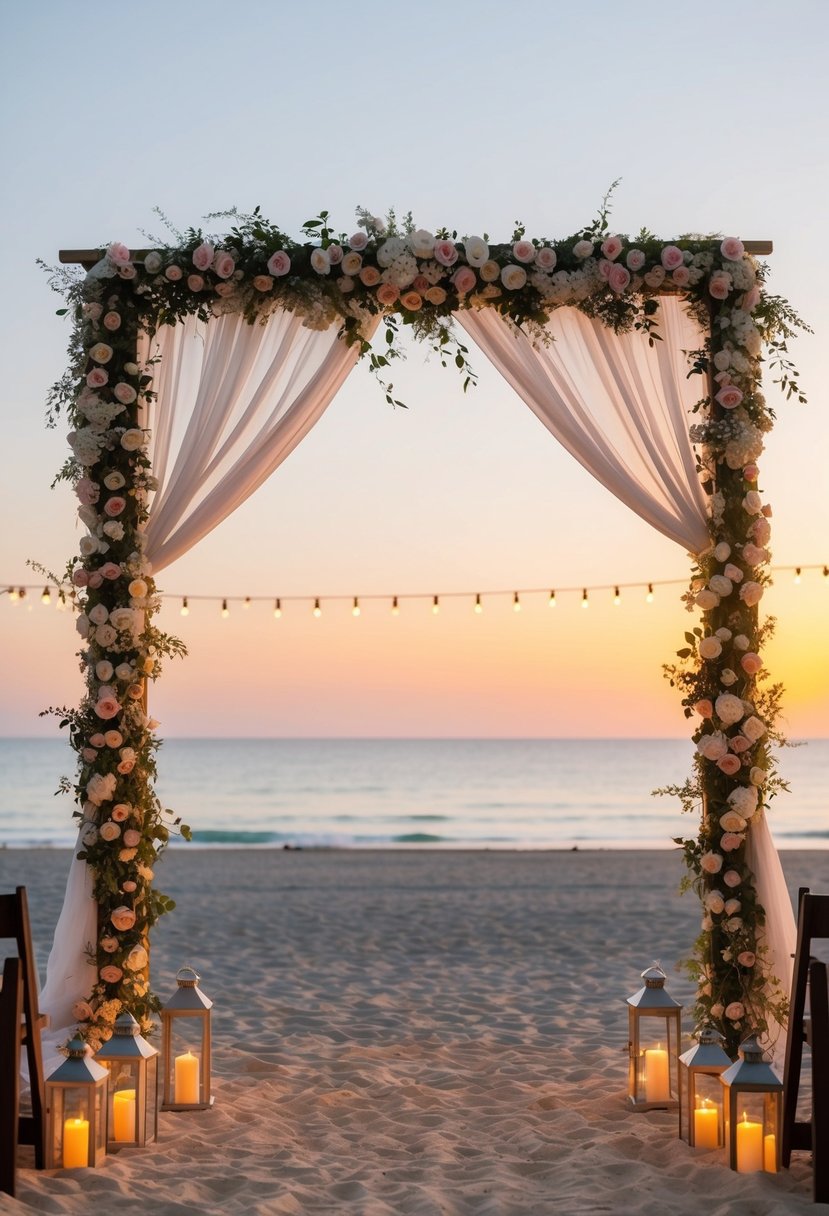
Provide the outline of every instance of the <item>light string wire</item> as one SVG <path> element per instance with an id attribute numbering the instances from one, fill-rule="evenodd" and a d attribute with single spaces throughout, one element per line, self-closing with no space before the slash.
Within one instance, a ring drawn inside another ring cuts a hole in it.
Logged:
<path id="1" fill-rule="evenodd" d="M 323 603 L 351 602 L 353 616 L 360 616 L 362 602 L 390 601 L 392 614 L 397 615 L 402 602 L 421 600 L 431 601 L 432 612 L 437 615 L 442 600 L 470 599 L 476 614 L 483 613 L 484 600 L 511 597 L 514 611 L 522 610 L 522 597 L 546 596 L 550 607 L 556 607 L 558 595 L 580 594 L 582 607 L 588 607 L 591 595 L 611 591 L 614 604 L 621 604 L 623 591 L 643 590 L 646 603 L 654 602 L 655 588 L 687 585 L 687 577 L 657 580 L 595 584 L 562 585 L 527 588 L 493 589 L 481 591 L 414 592 L 406 593 L 371 593 L 360 595 L 339 593 L 318 596 L 302 594 L 276 596 L 263 594 L 251 595 L 182 594 L 171 592 L 160 592 L 157 597 L 163 601 L 181 601 L 181 615 L 188 615 L 190 602 L 215 602 L 221 605 L 221 615 L 226 618 L 230 614 L 229 604 L 241 603 L 245 609 L 254 603 L 271 603 L 276 617 L 281 616 L 283 605 L 291 603 L 311 603 L 314 616 L 321 617 Z M 49 605 L 55 596 L 57 608 L 63 608 L 67 599 L 74 599 L 75 587 L 63 591 L 54 584 L 8 583 L 0 585 L 0 597 L 5 595 L 12 604 L 37 595 L 43 605 Z M 773 574 L 793 573 L 795 584 L 800 584 L 803 574 L 818 570 L 829 583 L 829 564 L 814 563 L 795 565 L 776 565 L 769 568 Z"/>

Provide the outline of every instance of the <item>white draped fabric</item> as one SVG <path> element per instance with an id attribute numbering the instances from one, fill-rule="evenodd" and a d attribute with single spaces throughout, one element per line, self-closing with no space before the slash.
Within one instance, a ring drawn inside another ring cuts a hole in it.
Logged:
<path id="1" fill-rule="evenodd" d="M 638 330 L 620 335 L 574 308 L 558 308 L 545 326 L 553 341 L 547 346 L 536 344 L 492 308 L 457 313 L 457 320 L 544 425 L 595 478 L 648 523 L 693 554 L 708 545 L 706 497 L 701 486 L 689 437 L 690 409 L 705 391 L 699 376 L 687 377 L 688 365 L 684 352 L 702 347 L 705 337 L 677 300 L 667 296 L 660 302 L 659 329 L 662 339 L 651 346 Z"/>
<path id="2" fill-rule="evenodd" d="M 152 341 L 145 340 L 140 359 L 160 355 L 154 385 L 158 396 L 145 423 L 151 430 L 151 457 L 159 486 L 150 507 L 146 554 L 156 572 L 184 554 L 259 488 L 319 420 L 359 357 L 359 344 L 349 346 L 337 337 L 336 326 L 323 331 L 310 330 L 293 314 L 279 310 L 264 323 L 251 325 L 234 313 L 201 322 L 192 316 L 174 326 L 164 326 Z M 87 997 L 98 975 L 88 956 L 97 942 L 97 910 L 87 863 L 73 858 L 40 1001 L 41 1009 L 49 1015 L 52 1032 L 45 1040 L 46 1051 L 66 1037 L 61 1031 L 75 1023 L 71 1006 Z M 376 320 L 365 330 L 368 338 L 376 327 Z"/>
<path id="3" fill-rule="evenodd" d="M 770 972 L 777 977 L 786 996 L 790 995 L 797 931 L 793 908 L 777 850 L 764 811 L 760 810 L 752 819 L 747 838 L 746 862 L 755 876 L 758 900 L 765 912 L 765 926 L 758 936 L 758 944 L 765 949 Z M 786 1029 L 774 1023 L 769 1029 L 776 1063 L 782 1066 L 785 1055 Z"/>

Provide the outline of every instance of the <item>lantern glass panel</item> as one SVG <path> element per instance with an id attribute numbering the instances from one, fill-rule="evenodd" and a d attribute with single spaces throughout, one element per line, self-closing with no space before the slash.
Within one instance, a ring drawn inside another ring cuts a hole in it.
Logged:
<path id="1" fill-rule="evenodd" d="M 682 1098 L 680 1109 L 681 1135 L 693 1148 L 707 1149 L 722 1147 L 725 1141 L 722 1089 L 718 1074 L 707 1073 L 681 1068 Z"/>
<path id="2" fill-rule="evenodd" d="M 647 1108 L 673 1106 L 678 1099 L 678 1042 L 679 1024 L 678 1011 L 656 1011 L 631 1009 L 632 1028 L 631 1083 L 631 1099 L 635 1105 Z"/>
<path id="3" fill-rule="evenodd" d="M 747 1173 L 760 1171 L 777 1172 L 779 1165 L 780 1139 L 779 1135 L 780 1097 L 777 1093 L 742 1091 L 731 1092 L 726 1111 L 726 1135 L 729 1145 L 730 1163 L 737 1172 Z"/>
<path id="4" fill-rule="evenodd" d="M 165 1094 L 170 1096 L 164 1099 L 177 1106 L 203 1105 L 209 1102 L 210 1065 L 209 1054 L 209 1035 L 207 1015 L 197 1014 L 171 1014 L 167 1020 L 168 1032 L 168 1049 L 166 1053 L 167 1071 Z"/>
<path id="5" fill-rule="evenodd" d="M 84 1085 L 57 1085 L 51 1088 L 50 1101 L 51 1117 L 51 1161 L 54 1168 L 75 1168 L 95 1165 L 105 1148 L 105 1136 L 103 1116 L 104 1087 Z"/>

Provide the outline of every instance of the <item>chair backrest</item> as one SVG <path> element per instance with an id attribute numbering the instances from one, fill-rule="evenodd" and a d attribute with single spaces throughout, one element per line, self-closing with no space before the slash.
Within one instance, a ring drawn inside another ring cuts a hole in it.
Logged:
<path id="1" fill-rule="evenodd" d="M 29 1007 L 26 1011 L 36 1018 L 38 1011 L 39 985 L 35 963 L 29 918 L 26 888 L 19 885 L 13 894 L 0 894 L 0 939 L 14 939 L 17 946 L 17 953 L 22 963 L 24 987 Z"/>
<path id="2" fill-rule="evenodd" d="M 19 1060 L 20 1027 L 23 1011 L 23 964 L 19 958 L 7 958 L 4 965 L 2 989 L 0 993 L 0 1191 L 14 1196 L 16 1187 L 16 1164 L 19 1129 L 19 1101 L 20 1083 Z"/>

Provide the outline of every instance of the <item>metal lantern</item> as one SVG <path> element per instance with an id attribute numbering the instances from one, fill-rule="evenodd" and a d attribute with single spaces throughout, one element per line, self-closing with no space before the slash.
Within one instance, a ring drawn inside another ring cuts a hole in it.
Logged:
<path id="1" fill-rule="evenodd" d="M 73 1038 L 68 1045 L 68 1056 L 45 1081 L 46 1123 L 46 1168 L 74 1168 L 100 1165 L 106 1154 L 106 1098 L 108 1071 L 86 1054 L 86 1045 L 81 1038 Z"/>
<path id="2" fill-rule="evenodd" d="M 678 1101 L 678 1047 L 680 1032 L 681 1007 L 664 989 L 666 974 L 657 961 L 641 975 L 645 985 L 626 1001 L 629 1007 L 629 1101 L 635 1110 L 675 1109 Z"/>
<path id="3" fill-rule="evenodd" d="M 161 1010 L 162 1030 L 162 1065 L 164 1073 L 162 1110 L 189 1110 L 204 1109 L 212 1105 L 211 1086 L 211 1039 L 210 1012 L 213 1003 L 198 988 L 199 974 L 189 966 L 180 969 L 177 974 L 177 990 Z"/>
<path id="4" fill-rule="evenodd" d="M 741 1043 L 738 1060 L 721 1075 L 725 1116 L 725 1139 L 730 1167 L 738 1172 L 746 1173 L 759 1171 L 778 1172 L 781 1167 L 781 1115 L 783 1084 L 767 1060 L 756 1039 L 753 1035 Z"/>
<path id="5" fill-rule="evenodd" d="M 712 1026 L 705 1026 L 696 1033 L 697 1044 L 679 1057 L 678 1089 L 679 1109 L 679 1135 L 692 1147 L 708 1149 L 721 1147 L 725 1143 L 721 1076 L 732 1064 L 722 1047 L 724 1036 Z"/>
<path id="6" fill-rule="evenodd" d="M 139 1024 L 129 1012 L 122 1012 L 115 1021 L 113 1034 L 97 1053 L 96 1060 L 106 1068 L 109 1074 L 107 1105 L 107 1151 L 124 1147 L 142 1146 L 157 1139 L 158 1081 L 158 1050 L 146 1041 L 139 1032 Z"/>

